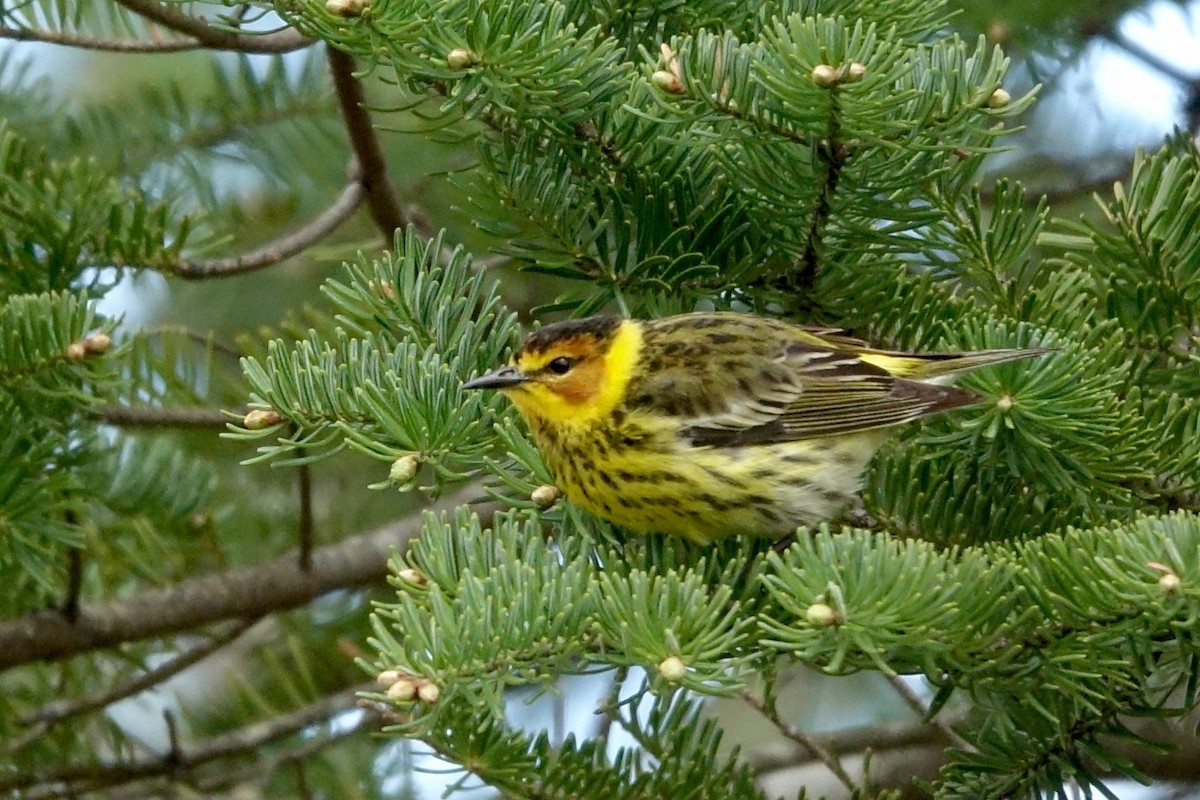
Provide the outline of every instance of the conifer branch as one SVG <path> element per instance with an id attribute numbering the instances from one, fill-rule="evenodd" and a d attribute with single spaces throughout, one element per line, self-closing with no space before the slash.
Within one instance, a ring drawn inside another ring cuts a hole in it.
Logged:
<path id="1" fill-rule="evenodd" d="M 801 260 L 801 269 L 796 278 L 796 286 L 805 291 L 806 295 L 811 292 L 815 284 L 820 265 L 820 248 L 832 211 L 832 200 L 840 181 L 841 171 L 851 153 L 841 140 L 841 125 L 837 86 L 830 87 L 831 101 L 828 124 L 828 135 L 815 150 L 823 168 L 819 172 L 819 181 L 817 202 L 805 239 L 805 246 Z"/>
<path id="2" fill-rule="evenodd" d="M 286 53 L 309 46 L 316 41 L 291 28 L 264 34 L 250 34 L 234 33 L 215 28 L 204 19 L 185 14 L 176 9 L 153 0 L 115 0 L 118 4 L 143 17 L 175 31 L 195 38 L 198 43 L 209 49 L 237 51 L 247 53 Z"/>
<path id="3" fill-rule="evenodd" d="M 851 757 L 869 752 L 873 754 L 872 766 L 877 768 L 881 760 L 891 753 L 903 758 L 906 773 L 935 773 L 946 761 L 946 741 L 941 730 L 924 723 L 862 725 L 827 733 L 813 734 L 808 738 L 818 743 L 828 752 L 839 757 Z M 1110 751 L 1132 763 L 1138 771 L 1157 780 L 1200 781 L 1200 740 L 1192 734 L 1194 724 L 1171 725 L 1161 718 L 1150 717 L 1135 721 L 1130 727 L 1136 735 L 1162 744 L 1167 752 L 1150 752 L 1133 742 L 1120 740 L 1105 744 Z M 744 756 L 752 768 L 759 776 L 816 763 L 822 760 L 801 743 L 789 747 L 751 750 Z M 914 768 L 917 763 L 929 765 L 927 770 Z M 959 718 L 956 714 L 950 722 L 955 723 Z M 872 781 L 874 788 L 881 788 L 877 782 Z"/>
<path id="4" fill-rule="evenodd" d="M 622 666 L 616 669 L 613 676 L 612 683 L 609 691 L 597 710 L 599 718 L 597 724 L 594 738 L 607 742 L 611 731 L 612 725 L 619 712 L 620 691 L 628 676 L 628 667 Z"/>
<path id="5" fill-rule="evenodd" d="M 773 701 L 755 694 L 748 689 L 744 689 L 739 693 L 743 700 L 767 719 L 787 738 L 798 743 L 826 766 L 849 791 L 853 793 L 859 788 L 843 767 L 837 755 L 824 746 L 821 742 L 785 721 L 780 717 Z"/>
<path id="6" fill-rule="evenodd" d="M 793 143 L 807 146 L 811 144 L 809 138 L 800 132 L 761 116 L 745 112 L 733 105 L 728 99 L 718 96 L 711 99 L 711 107 L 718 112 L 737 120 L 748 123 L 780 138 Z"/>
<path id="7" fill-rule="evenodd" d="M 49 726 L 105 707 L 161 684 L 170 678 L 234 641 L 259 620 L 255 618 L 237 621 L 225 631 L 150 670 L 119 685 L 99 692 L 75 698 L 52 701 L 21 717 L 20 724 L 28 726 L 40 726 L 40 732 L 46 730 Z"/>
<path id="8" fill-rule="evenodd" d="M 83 586 L 83 555 L 81 549 L 73 548 L 67 552 L 67 587 L 66 596 L 61 606 L 61 613 L 69 620 L 73 621 L 78 617 L 80 598 Z M 69 512 L 67 516 L 67 523 L 73 526 L 78 522 L 74 514 Z"/>
<path id="9" fill-rule="evenodd" d="M 41 29 L 0 26 L 0 38 L 17 41 L 34 42 L 59 45 L 78 49 L 133 54 L 147 54 L 170 53 L 197 49 L 204 46 L 201 42 L 193 37 L 159 41 L 146 41 L 134 39 L 112 39 Z"/>
<path id="10" fill-rule="evenodd" d="M 935 717 L 929 718 L 930 708 L 899 675 L 884 673 L 885 678 L 901 698 L 917 715 L 920 719 L 935 727 L 940 731 L 947 741 L 963 750 L 973 750 L 970 744 L 955 732 L 946 720 Z"/>
<path id="11" fill-rule="evenodd" d="M 201 790 L 208 795 L 224 792 L 249 780 L 261 780 L 262 776 L 271 776 L 289 764 L 296 768 L 302 800 L 311 800 L 314 796 L 307 788 L 303 781 L 303 765 L 320 752 L 342 740 L 379 729 L 379 716 L 365 712 L 354 725 L 341 724 L 321 735 L 309 738 L 295 748 L 267 757 L 262 757 L 240 770 L 222 770 L 211 780 L 205 779 L 198 782 Z M 347 709 L 332 714 L 330 719 Z M 159 797 L 158 793 L 148 796 Z"/>
<path id="12" fill-rule="evenodd" d="M 102 423 L 125 428 L 197 428 L 224 429 L 232 419 L 220 410 L 197 408 L 160 408 L 148 406 L 130 406 L 109 405 L 100 407 L 95 414 Z M 244 415 L 245 409 L 235 410 L 237 414 Z"/>
<path id="13" fill-rule="evenodd" d="M 818 744 L 825 752 L 838 757 L 859 754 L 869 750 L 874 754 L 928 745 L 938 745 L 939 752 L 944 744 L 940 731 L 924 723 L 909 723 L 900 725 L 864 725 L 832 732 L 808 735 L 809 740 Z M 817 762 L 821 760 L 812 750 L 802 743 L 791 740 L 796 744 L 785 748 L 751 751 L 745 757 L 757 775 Z"/>
<path id="14" fill-rule="evenodd" d="M 349 181 L 335 200 L 327 209 L 295 231 L 256 250 L 236 257 L 208 260 L 183 260 L 172 267 L 171 274 L 190 280 L 232 276 L 273 266 L 319 242 L 352 216 L 366 196 L 366 181 L 354 160 L 347 169 Z"/>
<path id="15" fill-rule="evenodd" d="M 407 227 L 411 222 L 401 205 L 389 175 L 387 160 L 376 132 L 371 122 L 361 81 L 354 75 L 355 65 L 353 57 L 333 46 L 328 46 L 327 56 L 341 112 L 352 149 L 356 156 L 361 170 L 361 182 L 368 208 L 374 221 L 388 242 L 392 241 L 395 230 Z"/>
<path id="16" fill-rule="evenodd" d="M 1035 185 L 1024 195 L 1024 204 L 1031 208 L 1037 207 L 1043 200 L 1051 204 L 1087 197 L 1097 192 L 1110 191 L 1116 181 L 1127 180 L 1132 168 L 1132 162 L 1125 162 L 1099 176 L 1069 185 L 1049 186 L 1043 189 Z M 996 196 L 990 187 L 981 192 L 982 199 L 990 205 Z"/>
<path id="17" fill-rule="evenodd" d="M 417 514 L 392 524 L 313 551 L 311 571 L 298 569 L 298 554 L 294 551 L 269 562 L 190 579 L 165 588 L 150 589 L 132 597 L 82 606 L 74 624 L 57 611 L 42 611 L 19 618 L 0 621 L 0 670 L 33 661 L 58 659 L 124 643 L 168 635 L 225 619 L 253 617 L 305 604 L 329 591 L 359 587 L 381 581 L 387 575 L 387 562 L 393 548 L 402 548 L 421 532 L 422 520 Z M 467 487 L 434 507 L 452 508 L 477 495 L 477 489 Z M 478 508 L 481 517 L 488 520 L 497 506 L 489 505 Z"/>
<path id="18" fill-rule="evenodd" d="M 300 569 L 306 573 L 312 569 L 312 555 L 314 539 L 314 522 L 312 500 L 312 480 L 310 463 L 302 462 L 297 469 L 297 478 L 299 501 L 298 549 L 299 553 L 298 564 Z M 297 459 L 303 459 L 305 454 L 304 448 L 298 448 L 296 454 Z"/>
<path id="19" fill-rule="evenodd" d="M 1177 65 L 1131 39 L 1114 27 L 1106 30 L 1102 33 L 1103 38 L 1130 55 L 1169 78 L 1182 84 L 1189 91 L 1195 91 L 1196 86 L 1200 86 L 1200 74 L 1190 75 Z"/>
<path id="20" fill-rule="evenodd" d="M 167 754 L 150 756 L 119 763 L 68 767 L 41 775 L 24 775 L 0 782 L 0 792 L 24 791 L 21 796 L 30 800 L 51 800 L 128 784 L 150 778 L 169 776 L 176 778 L 217 760 L 245 755 L 271 743 L 318 725 L 354 708 L 357 694 L 372 687 L 357 686 L 320 699 L 295 711 L 252 724 L 189 747 L 174 744 Z"/>

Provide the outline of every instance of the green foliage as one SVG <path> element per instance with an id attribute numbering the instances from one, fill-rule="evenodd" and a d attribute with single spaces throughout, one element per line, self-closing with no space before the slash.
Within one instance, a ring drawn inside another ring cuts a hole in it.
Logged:
<path id="1" fill-rule="evenodd" d="M 251 411 L 226 436 L 260 448 L 248 461 L 308 467 L 349 449 L 378 474 L 373 488 L 440 490 L 470 480 L 508 508 L 484 522 L 465 509 L 426 518 L 419 542 L 392 560 L 394 595 L 374 607 L 367 672 L 397 671 L 402 690 L 370 694 L 398 735 L 418 739 L 509 797 L 760 798 L 753 773 L 702 710 L 704 698 L 754 691 L 773 709 L 781 666 L 798 662 L 836 676 L 858 671 L 922 675 L 964 710 L 957 728 L 971 748 L 953 751 L 931 791 L 943 798 L 1037 797 L 1133 768 L 1110 753 L 1110 737 L 1134 739 L 1130 716 L 1177 717 L 1197 707 L 1200 513 L 1200 155 L 1183 133 L 1136 159 L 1130 180 L 1099 200 L 1096 217 L 1065 222 L 1013 181 L 980 187 L 980 168 L 1033 99 L 1002 92 L 1010 61 L 994 42 L 1049 27 L 1047 8 L 1007 9 L 1007 26 L 955 35 L 950 7 L 916 0 L 834 0 L 591 2 L 580 0 L 379 0 L 343 17 L 316 0 L 272 4 L 284 20 L 350 54 L 372 76 L 370 110 L 410 110 L 426 139 L 470 143 L 476 157 L 455 162 L 450 184 L 480 243 L 538 281 L 536 319 L 609 310 L 637 316 L 723 307 L 842 327 L 884 347 L 942 350 L 1041 346 L 1046 354 L 968 377 L 982 403 L 897 433 L 867 474 L 861 528 L 804 530 L 790 547 L 740 540 L 701 547 L 655 537 L 633 538 L 535 490 L 555 480 L 503 398 L 461 390 L 462 382 L 503 362 L 521 338 L 502 274 L 436 236 L 400 231 L 388 253 L 362 252 L 323 288 L 325 305 L 239 353 L 248 391 L 231 385 L 232 351 L 179 328 L 115 335 L 92 303 L 132 270 L 171 272 L 225 235 L 238 246 L 270 237 L 272 203 L 292 211 L 344 180 L 345 155 L 321 49 L 267 62 L 190 55 L 188 77 L 130 91 L 120 103 L 68 109 L 2 55 L 0 62 L 0 564 L 5 614 L 120 594 L 134 584 L 163 582 L 279 544 L 284 530 L 259 479 L 224 480 L 188 434 L 134 434 L 100 424 L 106 412 L 249 403 Z M 239 697 L 245 719 L 298 707 L 342 679 L 349 659 L 319 663 L 337 633 L 286 624 L 287 648 L 257 653 Z M 513 692 L 554 693 L 562 676 L 612 676 L 595 737 L 586 741 L 521 730 L 504 719 Z M 122 38 L 149 33 L 144 21 L 117 3 L 23 2 L 0 11 L 5 27 Z M 53 692 L 90 690 L 154 650 L 136 647 L 4 683 L 0 739 L 21 731 L 7 718 Z M 131 740 L 108 718 L 22 747 L 13 775 L 46 756 L 128 752 Z M 298 527 L 336 536 L 351 517 L 317 486 Z M 267 10 L 247 8 L 210 18 L 221 29 L 251 27 Z M 340 625 L 364 598 L 330 600 Z M 633 739 L 625 750 L 609 745 L 608 726 Z M 193 713 L 196 728 L 230 720 Z M 237 530 L 217 529 L 236 504 Z"/>
<path id="2" fill-rule="evenodd" d="M 547 683 L 559 675 L 593 672 L 599 664 L 656 668 L 669 657 L 682 658 L 689 670 L 674 682 L 705 693 L 724 693 L 744 684 L 748 665 L 744 660 L 730 660 L 728 650 L 737 647 L 751 622 L 738 612 L 730 585 L 736 570 L 714 556 L 683 560 L 664 569 L 673 559 L 650 548 L 629 547 L 618 550 L 597 543 L 584 533 L 549 543 L 538 534 L 536 517 L 506 515 L 495 519 L 490 530 L 462 509 L 454 519 L 427 516 L 421 538 L 404 562 L 394 561 L 395 572 L 406 563 L 421 578 L 397 578 L 398 603 L 380 606 L 374 627 L 381 656 L 374 670 L 393 669 L 436 683 L 446 697 L 464 696 L 499 711 L 504 687 Z M 440 715 L 421 724 L 435 727 L 448 721 Z M 506 676 L 500 683 L 484 679 L 500 671 Z"/>
<path id="3" fill-rule="evenodd" d="M 445 266 L 436 266 L 443 255 L 440 238 L 424 244 L 411 230 L 396 240 L 397 252 L 383 260 L 350 267 L 348 284 L 330 283 L 326 291 L 344 313 L 332 345 L 313 332 L 308 339 L 290 345 L 282 339 L 270 342 L 265 360 L 248 357 L 243 363 L 253 395 L 252 408 L 276 411 L 286 421 L 258 431 L 238 426 L 230 436 L 246 441 L 283 432 L 273 444 L 261 446 L 253 462 L 303 463 L 331 455 L 347 446 L 379 460 L 392 462 L 410 455 L 432 468 L 436 484 L 465 477 L 482 467 L 491 446 L 488 430 L 501 412 L 497 398 L 461 391 L 464 380 L 492 366 L 515 341 L 515 318 L 501 309 L 495 284 L 479 275 L 471 277 L 470 259 L 459 249 L 449 254 Z M 487 315 L 479 323 L 474 318 L 480 311 Z M 401 489 L 413 480 L 400 479 Z M 377 332 L 366 332 L 368 322 Z"/>
<path id="4" fill-rule="evenodd" d="M 5 125 L 0 125 L 0 236 L 0 259 L 9 266 L 0 277 L 0 288 L 9 293 L 63 290 L 77 282 L 86 268 L 95 265 L 159 265 L 174 262 L 187 239 L 188 221 L 177 222 L 169 206 L 146 198 L 141 193 L 122 186 L 94 161 L 76 159 L 65 162 L 51 160 L 42 149 L 19 136 Z"/>
<path id="5" fill-rule="evenodd" d="M 1064 232 L 1044 237 L 1045 243 L 1063 249 L 1064 268 L 1090 269 L 1093 279 L 1089 288 L 1099 313 L 1119 323 L 1129 346 L 1146 352 L 1139 357 L 1150 359 L 1156 368 L 1170 370 L 1169 382 L 1182 377 L 1184 388 L 1195 388 L 1192 354 L 1198 344 L 1196 309 L 1200 306 L 1200 266 L 1195 255 L 1200 245 L 1200 227 L 1196 210 L 1200 202 L 1200 155 L 1191 139 L 1180 132 L 1155 154 L 1140 153 L 1135 161 L 1128 189 L 1117 183 L 1112 203 L 1102 203 L 1103 220 L 1062 224 Z"/>
<path id="6" fill-rule="evenodd" d="M 794 307 L 817 258 L 859 264 L 866 257 L 920 251 L 922 241 L 910 234 L 939 215 L 913 199 L 927 195 L 930 179 L 953 168 L 957 154 L 989 151 L 1003 130 L 996 123 L 1027 106 L 1027 99 L 993 110 L 988 103 L 1008 64 L 998 52 L 945 37 L 929 45 L 915 41 L 945 20 L 942 7 L 895 1 L 875 9 L 880 21 L 857 21 L 804 4 L 803 11 L 786 3 L 731 11 L 726 4 L 648 7 L 607 19 L 604 7 L 554 3 L 514 4 L 473 1 L 429 8 L 423 3 L 390 3 L 352 21 L 331 21 L 324 10 L 309 6 L 297 22 L 381 68 L 394 69 L 400 81 L 417 93 L 432 88 L 442 101 L 422 109 L 448 121 L 461 117 L 478 120 L 497 134 L 481 138 L 479 169 L 461 176 L 483 231 L 506 240 L 499 248 L 536 269 L 587 283 L 563 300 L 583 313 L 614 300 L 634 312 L 682 290 L 685 300 L 720 298 L 756 305 L 768 299 Z M 848 65 L 853 61 L 866 66 L 863 80 L 823 89 L 807 75 L 816 64 Z M 679 72 L 679 95 L 664 94 L 650 79 L 654 69 Z M 719 19 L 729 32 L 720 35 L 676 26 L 681 20 Z M 619 44 L 635 36 L 621 32 L 645 15 L 638 49 Z M 670 48 L 669 62 L 645 51 L 659 43 Z M 789 264 L 799 258 L 808 264 L 799 274 Z M 464 53 L 453 66 L 445 60 L 450 52 Z"/>
<path id="7" fill-rule="evenodd" d="M 405 558 L 393 558 L 397 602 L 379 604 L 373 620 L 378 657 L 369 670 L 397 670 L 407 679 L 438 687 L 439 698 L 395 727 L 407 735 L 421 737 L 445 757 L 473 765 L 472 771 L 502 790 L 519 794 L 536 785 L 539 796 L 556 797 L 569 785 L 610 786 L 618 797 L 758 797 L 746 767 L 718 756 L 719 730 L 713 721 L 699 718 L 699 705 L 675 690 L 672 702 L 639 704 L 649 687 L 611 709 L 642 743 L 656 742 L 649 754 L 660 762 L 658 770 L 643 770 L 638 753 L 623 751 L 609 764 L 600 743 L 550 745 L 545 735 L 533 737 L 507 730 L 500 723 L 505 688 L 528 685 L 548 690 L 560 675 L 590 673 L 614 664 L 646 666 L 653 673 L 665 658 L 680 658 L 688 665 L 685 676 L 671 681 L 657 676 L 652 684 L 662 690 L 676 685 L 707 693 L 726 693 L 745 683 L 748 664 L 727 652 L 729 641 L 740 642 L 752 624 L 732 600 L 730 587 L 714 580 L 714 573 L 732 579 L 731 562 L 664 555 L 657 547 L 632 546 L 620 553 L 581 534 L 551 542 L 540 536 L 536 517 L 513 513 L 497 516 L 487 530 L 462 508 L 452 517 L 427 515 L 421 537 Z M 647 572 L 658 550 L 658 567 L 674 566 Z"/>
<path id="8" fill-rule="evenodd" d="M 241 54 L 235 61 L 206 57 L 189 70 L 189 83 L 143 84 L 121 104 L 106 103 L 89 106 L 69 118 L 61 146 L 72 151 L 86 150 L 108 168 L 128 176 L 149 193 L 178 201 L 189 209 L 215 210 L 230 202 L 229 188 L 252 175 L 295 194 L 304 194 L 329 173 L 339 177 L 345 165 L 325 158 L 317 170 L 296 169 L 298 160 L 307 164 L 304 153 L 327 151 L 336 144 L 336 109 L 330 94 L 323 55 L 315 48 L 286 62 L 282 56 L 273 57 L 265 64 Z M 214 171 L 228 177 L 224 181 L 213 181 Z"/>
<path id="9" fill-rule="evenodd" d="M 755 619 L 752 602 L 732 600 L 728 586 L 706 569 L 704 556 L 674 568 L 672 556 L 653 546 L 617 554 L 583 535 L 550 542 L 539 536 L 532 517 L 499 516 L 489 531 L 461 511 L 456 518 L 428 519 L 421 539 L 406 561 L 395 562 L 397 602 L 378 606 L 374 644 L 381 654 L 371 670 L 391 669 L 440 688 L 438 700 L 413 707 L 401 730 L 435 743 L 472 737 L 489 714 L 498 714 L 504 686 L 549 685 L 557 675 L 587 672 L 603 664 L 640 664 L 654 677 L 646 688 L 668 693 L 651 704 L 651 714 L 671 714 L 673 683 L 658 675 L 659 661 L 671 655 L 682 658 L 688 673 L 678 681 L 696 693 L 724 693 L 745 684 L 746 654 L 778 651 L 835 674 L 865 669 L 922 674 L 968 694 L 975 708 L 978 752 L 957 754 L 944 774 L 944 797 L 1030 797 L 1087 773 L 1082 765 L 1104 757 L 1111 768 L 1123 769 L 1120 761 L 1103 756 L 1101 736 L 1126 733 L 1118 714 L 1183 714 L 1196 703 L 1193 675 L 1200 653 L 1188 623 L 1200 610 L 1200 595 L 1191 579 L 1200 569 L 1200 525 L 1194 515 L 1149 516 L 1131 525 L 1056 533 L 1021 545 L 942 551 L 927 543 L 863 531 L 809 532 L 782 554 L 768 553 L 762 584 L 768 594 Z M 673 723 L 635 736 L 657 758 L 677 731 Z M 507 762 L 482 743 L 472 755 L 494 766 Z M 807 614 L 818 602 L 833 609 L 832 625 Z M 639 726 L 637 708 L 629 708 L 628 725 Z M 461 745 L 447 744 L 445 750 L 462 756 Z M 1185 682 L 1189 688 L 1181 698 L 1172 691 Z M 589 555 L 598 548 L 600 571 Z"/>
<path id="10" fill-rule="evenodd" d="M 1122 713 L 1179 714 L 1197 702 L 1162 691 L 1191 675 L 1197 654 L 1185 629 L 1199 598 L 1162 577 L 1196 575 L 1200 413 L 1195 402 L 1195 215 L 1196 146 L 1180 135 L 1158 154 L 1139 156 L 1132 179 L 1096 221 L 1064 223 L 1012 181 L 981 190 L 977 171 L 1033 95 L 1012 101 L 1001 89 L 1009 61 L 996 46 L 947 34 L 945 8 L 915 3 L 640 4 L 389 1 L 350 19 L 335 18 L 315 1 L 292 10 L 296 24 L 392 75 L 431 125 L 469 132 L 478 140 L 478 164 L 453 176 L 482 234 L 521 267 L 569 282 L 538 311 L 661 313 L 725 306 L 840 325 L 883 345 L 916 349 L 1046 348 L 1044 356 L 971 375 L 983 403 L 899 434 L 874 462 L 863 498 L 880 531 L 810 532 L 782 554 L 750 541 L 703 549 L 651 539 L 630 541 L 568 506 L 537 507 L 530 495 L 554 477 L 501 404 L 460 393 L 461 380 L 504 361 L 517 333 L 493 286 L 456 254 L 406 236 L 386 260 L 358 259 L 346 281 L 327 284 L 339 327 L 245 362 L 255 406 L 280 413 L 278 428 L 236 433 L 244 439 L 274 438 L 258 458 L 297 464 L 348 446 L 392 463 L 409 454 L 433 466 L 430 487 L 485 471 L 499 479 L 487 491 L 521 508 L 484 525 L 465 513 L 427 520 L 420 542 L 394 566 L 398 598 L 377 608 L 370 671 L 394 670 L 427 696 L 399 702 L 397 732 L 421 739 L 506 794 L 557 796 L 560 778 L 622 794 L 636 762 L 657 758 L 655 797 L 706 785 L 669 754 L 674 742 L 706 737 L 689 712 L 695 695 L 736 693 L 756 678 L 772 693 L 774 659 L 793 659 L 838 674 L 859 670 L 921 674 L 973 709 L 962 729 L 974 751 L 954 754 L 934 789 L 942 797 L 1034 796 L 1130 766 L 1105 754 L 1103 736 L 1126 736 Z M 550 692 L 558 676 L 641 667 L 649 677 L 635 697 L 609 710 L 639 746 L 609 763 L 602 750 L 511 731 L 500 722 L 507 691 L 520 685 Z M 720 796 L 755 796 L 731 772 Z"/>

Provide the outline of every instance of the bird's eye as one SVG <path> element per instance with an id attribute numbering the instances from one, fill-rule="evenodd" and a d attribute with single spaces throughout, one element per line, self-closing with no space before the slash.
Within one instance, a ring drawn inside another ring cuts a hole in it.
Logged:
<path id="1" fill-rule="evenodd" d="M 557 375 L 564 375 L 570 370 L 573 365 L 572 359 L 565 357 L 557 357 L 549 362 L 547 366 L 548 370 Z"/>

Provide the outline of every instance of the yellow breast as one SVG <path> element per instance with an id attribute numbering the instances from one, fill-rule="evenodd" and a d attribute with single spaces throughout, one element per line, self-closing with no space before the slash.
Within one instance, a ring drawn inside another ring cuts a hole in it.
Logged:
<path id="1" fill-rule="evenodd" d="M 798 526 L 814 524 L 840 513 L 859 489 L 861 472 L 885 435 L 875 431 L 856 435 L 735 448 L 691 446 L 668 419 L 634 418 L 616 426 L 594 426 L 564 437 L 562 429 L 533 428 L 540 447 L 568 499 L 596 515 L 637 532 L 672 534 L 703 542 L 734 535 L 780 537 L 794 532 Z"/>

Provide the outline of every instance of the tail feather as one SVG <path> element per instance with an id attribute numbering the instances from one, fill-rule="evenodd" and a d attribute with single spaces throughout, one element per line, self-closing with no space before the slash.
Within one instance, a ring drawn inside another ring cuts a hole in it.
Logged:
<path id="1" fill-rule="evenodd" d="M 948 382 L 962 374 L 980 368 L 1039 356 L 1052 351 L 1047 348 L 1030 348 L 1026 349 L 996 349 L 957 353 L 934 353 L 918 354 L 864 349 L 856 353 L 861 360 L 883 369 L 895 376 L 917 381 L 936 383 Z"/>

